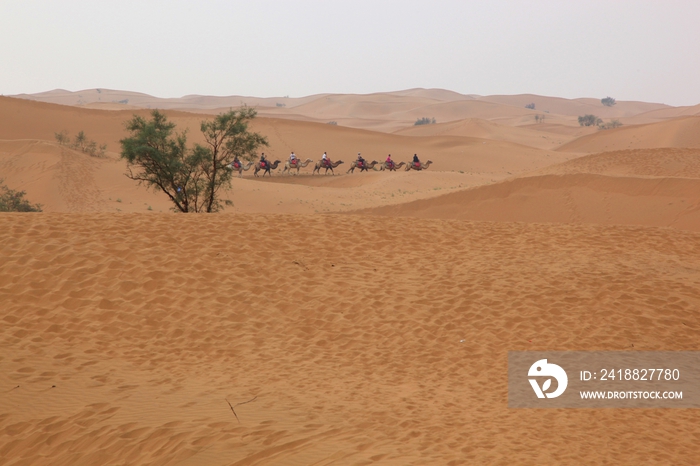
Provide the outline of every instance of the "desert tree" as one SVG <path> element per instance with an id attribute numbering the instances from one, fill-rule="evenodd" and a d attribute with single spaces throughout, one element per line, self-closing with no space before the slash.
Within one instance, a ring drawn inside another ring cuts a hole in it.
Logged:
<path id="1" fill-rule="evenodd" d="M 137 114 L 125 124 L 130 136 L 120 141 L 122 147 L 121 156 L 127 163 L 127 177 L 151 188 L 164 192 L 175 206 L 175 210 L 183 212 L 198 211 L 198 188 L 201 188 L 199 162 L 196 155 L 186 150 L 186 133 L 175 133 L 175 124 L 168 121 L 166 116 L 155 109 L 151 114 L 151 120 L 146 120 Z"/>
<path id="2" fill-rule="evenodd" d="M 605 106 L 606 106 L 610 107 L 615 105 L 616 104 L 616 100 L 613 98 L 609 96 L 608 96 L 605 98 L 601 99 L 601 103 Z"/>
<path id="3" fill-rule="evenodd" d="M 127 177 L 166 194 L 174 205 L 174 210 L 182 212 L 216 212 L 222 208 L 219 194 L 221 189 L 230 187 L 232 171 L 226 168 L 236 157 L 247 160 L 254 159 L 257 147 L 268 144 L 264 136 L 248 131 L 248 124 L 256 115 L 255 109 L 245 107 L 217 115 L 213 120 L 202 122 L 201 129 L 205 141 L 204 145 L 196 144 L 193 149 L 187 148 L 187 133 L 176 133 L 174 123 L 168 121 L 166 116 L 157 110 L 152 111 L 150 121 L 136 115 L 125 124 L 130 136 L 120 141 L 122 148 L 121 157 L 127 161 Z"/>
<path id="4" fill-rule="evenodd" d="M 212 120 L 201 122 L 201 128 L 206 144 L 202 145 L 195 145 L 194 152 L 200 162 L 205 185 L 203 209 L 207 212 L 215 212 L 221 209 L 222 205 L 217 195 L 222 188 L 230 187 L 231 177 L 233 172 L 227 168 L 236 158 L 243 160 L 251 160 L 255 158 L 259 147 L 268 145 L 267 139 L 258 133 L 249 131 L 249 123 L 256 117 L 257 113 L 253 108 L 244 106 L 237 110 L 232 110 L 218 115 Z"/>

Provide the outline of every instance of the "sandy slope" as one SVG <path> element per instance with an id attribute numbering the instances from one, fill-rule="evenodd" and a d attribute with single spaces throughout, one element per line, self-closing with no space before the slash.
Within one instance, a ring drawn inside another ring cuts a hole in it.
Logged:
<path id="1" fill-rule="evenodd" d="M 700 117 L 680 117 L 674 119 L 645 125 L 623 126 L 615 129 L 599 131 L 589 135 L 581 137 L 561 146 L 556 150 L 585 153 L 612 151 L 628 149 L 663 148 L 669 147 L 680 148 L 700 148 Z"/>
<path id="2" fill-rule="evenodd" d="M 407 216 L 472 220 L 564 223 L 627 224 L 670 227 L 700 231 L 700 149 L 653 149 L 643 150 L 608 152 L 579 158 L 539 170 L 529 175 L 486 186 L 463 190 L 430 199 L 414 201 L 397 206 L 381 207 L 364 211 L 374 215 Z"/>
<path id="3" fill-rule="evenodd" d="M 523 464 L 694 464 L 698 456 L 699 415 L 697 410 L 508 410 L 506 391 L 507 350 L 697 350 L 700 254 L 698 233 L 634 227 L 504 224 L 347 216 L 71 214 L 1 214 L 0 219 L 0 300 L 3 304 L 0 337 L 0 463 L 41 465 L 122 464 L 395 464 L 399 465 L 516 463 Z M 236 407 L 239 423 L 227 404 L 252 401 Z"/>
<path id="4" fill-rule="evenodd" d="M 621 120 L 626 124 L 645 124 L 658 121 L 687 116 L 700 116 L 700 104 L 693 106 L 673 107 L 649 111 Z"/>
<path id="5" fill-rule="evenodd" d="M 561 131 L 550 132 L 545 129 L 536 128 L 540 125 L 521 126 L 513 127 L 478 118 L 469 118 L 469 119 L 454 121 L 446 123 L 420 125 L 404 128 L 394 133 L 409 136 L 459 136 L 511 142 L 527 146 L 549 150 L 555 149 L 572 139 L 570 134 L 565 134 Z M 578 132 L 593 132 L 590 128 Z"/>
<path id="6" fill-rule="evenodd" d="M 604 119 L 613 118 L 629 117 L 652 111 L 662 111 L 673 108 L 664 104 L 628 101 L 621 101 L 610 107 L 604 106 L 599 99 L 586 98 L 572 99 L 526 94 L 521 95 L 497 95 L 482 97 L 478 99 L 490 102 L 522 108 L 529 104 L 534 103 L 537 111 L 574 117 L 587 114 L 594 114 Z"/>
<path id="7" fill-rule="evenodd" d="M 667 178 L 651 179 L 580 174 L 576 175 L 547 175 L 518 178 L 492 185 L 395 206 L 374 208 L 370 213 L 380 215 L 451 219 L 516 222 L 589 223 L 608 225 L 618 224 L 633 225 L 663 226 L 700 231 L 700 179 L 677 179 Z"/>

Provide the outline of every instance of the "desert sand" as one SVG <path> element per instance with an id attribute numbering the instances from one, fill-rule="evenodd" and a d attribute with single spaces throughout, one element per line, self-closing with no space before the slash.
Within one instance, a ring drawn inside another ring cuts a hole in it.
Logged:
<path id="1" fill-rule="evenodd" d="M 316 162 L 324 151 L 341 164 L 336 176 L 312 175 L 310 165 L 300 175 L 234 178 L 228 197 L 235 204 L 218 215 L 174 215 L 165 197 L 126 179 L 118 141 L 125 136 L 124 121 L 157 105 L 196 142 L 199 123 L 237 100 L 198 96 L 170 100 L 119 91 L 57 91 L 21 98 L 0 97 L 0 178 L 44 207 L 43 214 L 0 213 L 0 465 L 163 464 L 252 465 L 409 464 L 697 464 L 700 412 L 682 409 L 517 410 L 507 408 L 507 352 L 513 350 L 698 350 L 700 321 L 700 117 L 685 109 L 632 101 L 604 109 L 595 99 L 571 100 L 537 96 L 474 96 L 432 89 L 357 96 L 326 94 L 295 99 L 249 99 L 260 111 L 253 128 L 269 137 L 269 158 L 285 160 L 291 150 Z M 344 174 L 358 151 L 370 160 L 408 161 L 414 153 L 434 164 L 427 170 Z M 104 159 L 58 146 L 53 133 L 65 130 L 109 145 Z M 641 122 L 606 131 L 578 127 L 576 115 L 598 111 L 601 117 Z M 436 117 L 436 125 L 413 126 L 422 116 Z M 544 124 L 533 120 L 548 109 Z"/>

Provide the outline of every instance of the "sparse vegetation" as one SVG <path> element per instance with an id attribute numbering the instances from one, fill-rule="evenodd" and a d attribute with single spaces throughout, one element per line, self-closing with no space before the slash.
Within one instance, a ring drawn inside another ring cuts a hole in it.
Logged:
<path id="1" fill-rule="evenodd" d="M 286 104 L 284 103 L 278 103 L 280 102 L 276 103 L 276 107 L 286 107 Z"/>
<path id="2" fill-rule="evenodd" d="M 601 103 L 605 106 L 610 107 L 615 105 L 616 104 L 616 100 L 613 98 L 609 96 L 608 97 L 601 99 Z"/>
<path id="3" fill-rule="evenodd" d="M 107 145 L 105 144 L 98 146 L 96 142 L 88 138 L 82 130 L 71 140 L 67 131 L 65 130 L 59 133 L 55 133 L 55 138 L 59 144 L 88 154 L 94 157 L 104 157 L 106 153 Z"/>
<path id="4" fill-rule="evenodd" d="M 203 121 L 201 125 L 205 145 L 195 144 L 193 148 L 188 148 L 185 133 L 175 133 L 175 124 L 168 121 L 166 116 L 157 110 L 152 111 L 149 121 L 136 115 L 125 124 L 130 136 L 120 141 L 122 148 L 121 157 L 127 161 L 128 177 L 166 194 L 174 205 L 174 210 L 182 212 L 217 212 L 231 201 L 220 201 L 219 191 L 230 187 L 232 171 L 226 168 L 236 158 L 243 160 L 252 160 L 257 157 L 257 148 L 268 145 L 266 137 L 248 130 L 248 124 L 257 114 L 254 108 L 244 107 L 217 115 L 213 120 Z"/>
<path id="5" fill-rule="evenodd" d="M 601 124 L 600 123 L 599 128 L 602 130 L 612 129 L 617 128 L 623 125 L 619 120 L 615 119 L 614 119 L 607 123 Z"/>
<path id="6" fill-rule="evenodd" d="M 529 109 L 533 109 L 534 111 L 535 107 L 535 103 L 530 103 L 526 105 L 525 104 L 525 108 Z"/>
<path id="7" fill-rule="evenodd" d="M 335 121 L 330 121 L 328 122 L 327 123 L 327 124 L 332 125 L 337 125 L 337 122 Z"/>
<path id="8" fill-rule="evenodd" d="M 418 118 L 414 124 L 414 125 L 418 125 L 435 124 L 436 122 L 435 118 L 424 117 L 422 118 Z"/>
<path id="9" fill-rule="evenodd" d="M 534 116 L 537 123 L 539 123 L 544 122 L 545 118 L 545 115 L 543 114 L 538 114 Z"/>
<path id="10" fill-rule="evenodd" d="M 40 204 L 32 204 L 24 198 L 27 192 L 13 190 L 6 186 L 3 179 L 0 179 L 0 212 L 41 212 L 42 210 Z"/>
<path id="11" fill-rule="evenodd" d="M 603 121 L 595 115 L 587 114 L 588 115 L 580 116 L 578 117 L 578 121 L 580 126 L 591 126 L 600 125 Z"/>

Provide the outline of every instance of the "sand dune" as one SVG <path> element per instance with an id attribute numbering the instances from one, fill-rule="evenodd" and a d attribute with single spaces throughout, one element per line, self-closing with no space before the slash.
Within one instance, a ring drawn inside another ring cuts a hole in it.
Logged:
<path id="1" fill-rule="evenodd" d="M 584 174 L 548 175 L 518 178 L 492 185 L 460 191 L 435 198 L 415 201 L 395 206 L 381 207 L 365 212 L 376 215 L 407 216 L 427 218 L 516 222 L 592 224 L 612 225 L 616 224 L 658 226 L 700 231 L 700 179 L 684 179 L 664 178 L 652 179 Z"/>
<path id="2" fill-rule="evenodd" d="M 696 286 L 700 257 L 698 233 L 635 227 L 506 224 L 343 216 L 79 214 L 0 214 L 0 301 L 4 304 L 0 334 L 0 457 L 9 464 L 66 465 L 97 464 L 474 464 L 500 463 L 579 464 L 583 453 L 573 445 L 586 445 L 585 458 L 589 462 L 693 464 L 698 454 L 699 419 L 696 410 L 517 410 L 507 409 L 506 358 L 507 350 L 696 350 L 700 299 Z M 236 407 L 237 422 L 227 402 L 252 402 Z"/>
<path id="3" fill-rule="evenodd" d="M 377 215 L 470 220 L 565 223 L 620 224 L 666 227 L 700 231 L 700 149 L 660 149 L 634 150 L 601 153 L 578 158 L 538 170 L 529 175 L 489 185 L 456 192 L 429 199 L 414 201 L 396 206 L 382 207 L 362 212 Z"/>
<path id="4" fill-rule="evenodd" d="M 430 117 L 442 123 L 474 118 L 487 119 L 511 126 L 527 125 L 534 122 L 535 115 L 543 115 L 551 122 L 567 125 L 575 124 L 578 116 L 592 113 L 604 119 L 623 118 L 626 124 L 655 122 L 673 115 L 687 115 L 690 110 L 677 109 L 663 104 L 619 101 L 614 107 L 604 107 L 598 99 L 567 99 L 526 94 L 509 96 L 487 96 L 465 95 L 442 89 L 417 89 L 369 94 L 322 94 L 295 98 L 283 97 L 260 98 L 247 96 L 204 96 L 194 95 L 177 98 L 159 98 L 140 93 L 105 89 L 89 89 L 75 92 L 60 90 L 28 95 L 24 94 L 15 97 L 53 103 L 94 107 L 98 105 L 113 109 L 133 107 L 171 109 L 186 111 L 214 113 L 244 104 L 258 108 L 261 115 L 279 118 L 327 123 L 332 120 L 344 126 L 387 132 L 393 132 L 411 126 L 417 118 Z M 535 110 L 526 109 L 524 105 L 536 104 Z"/>
<path id="5" fill-rule="evenodd" d="M 279 97 L 263 98 L 243 96 L 212 96 L 190 95 L 177 98 L 161 98 L 142 93 L 129 91 L 105 89 L 87 89 L 73 92 L 61 89 L 33 94 L 22 94 L 11 96 L 25 99 L 64 105 L 79 106 L 87 106 L 91 104 L 112 104 L 134 106 L 141 108 L 150 108 L 169 109 L 186 108 L 192 110 L 200 110 L 220 108 L 238 107 L 242 105 L 275 107 L 279 104 L 292 107 L 322 97 L 318 95 L 299 98 Z"/>
<path id="6" fill-rule="evenodd" d="M 610 130 L 605 130 L 581 137 L 562 146 L 556 150 L 583 153 L 603 152 L 630 149 L 661 148 L 671 147 L 676 148 L 700 148 L 700 117 L 682 117 L 666 121 L 643 125 L 625 126 Z"/>
<path id="7" fill-rule="evenodd" d="M 662 111 L 673 108 L 664 104 L 628 101 L 618 101 L 614 106 L 608 107 L 603 105 L 599 99 L 586 98 L 568 99 L 528 94 L 521 95 L 496 95 L 479 97 L 480 100 L 521 108 L 533 102 L 537 111 L 560 115 L 576 117 L 587 114 L 594 114 L 604 119 L 611 118 L 629 117 L 651 111 Z"/>
<path id="8" fill-rule="evenodd" d="M 624 124 L 645 124 L 674 118 L 692 116 L 700 116 L 700 104 L 693 106 L 687 106 L 666 108 L 657 110 L 654 110 L 623 119 Z"/>
<path id="9" fill-rule="evenodd" d="M 491 140 L 506 141 L 531 147 L 552 150 L 571 140 L 571 136 L 555 132 L 550 132 L 536 128 L 537 125 L 512 127 L 477 118 L 455 121 L 447 123 L 419 125 L 401 129 L 393 134 L 412 136 L 454 136 L 471 137 Z"/>
<path id="10" fill-rule="evenodd" d="M 672 177 L 700 179 L 700 149 L 660 148 L 662 149 L 641 149 L 606 152 L 579 157 L 566 162 L 541 169 L 537 173 L 546 174 L 560 174 L 583 173 L 619 176 L 666 177 Z"/>

